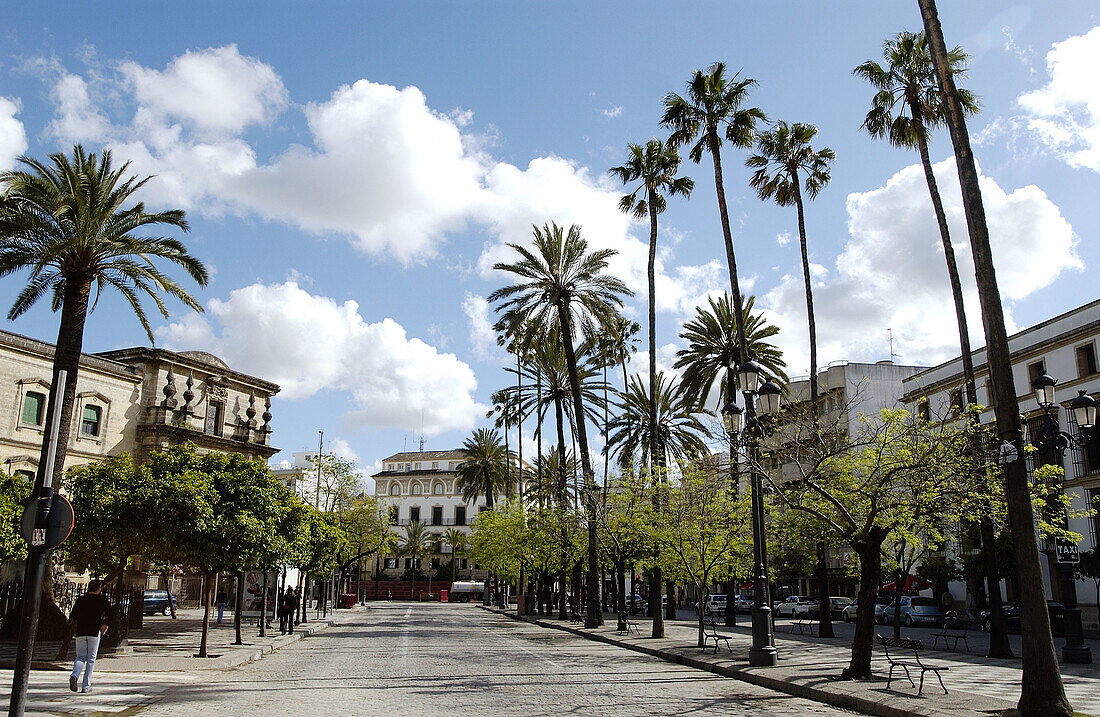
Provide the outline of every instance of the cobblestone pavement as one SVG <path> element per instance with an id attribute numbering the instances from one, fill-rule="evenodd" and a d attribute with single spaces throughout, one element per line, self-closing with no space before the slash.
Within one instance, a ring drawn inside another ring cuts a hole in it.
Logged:
<path id="1" fill-rule="evenodd" d="M 484 612 L 471 605 L 377 603 L 357 621 L 338 625 L 256 662 L 186 684 L 169 686 L 153 704 L 133 713 L 146 717 L 265 714 L 352 715 L 647 715 L 732 713 L 742 715 L 800 714 L 848 714 L 840 710 L 570 635 L 547 630 Z"/>

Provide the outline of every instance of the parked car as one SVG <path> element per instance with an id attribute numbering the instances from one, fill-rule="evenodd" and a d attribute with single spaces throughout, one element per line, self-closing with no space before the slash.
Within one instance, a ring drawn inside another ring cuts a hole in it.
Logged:
<path id="1" fill-rule="evenodd" d="M 808 596 L 802 596 L 794 595 L 779 603 L 775 608 L 775 612 L 776 616 L 798 617 L 801 614 L 807 614 L 810 607 L 817 602 Z"/>
<path id="2" fill-rule="evenodd" d="M 1059 602 L 1047 600 L 1052 632 L 1057 635 L 1064 635 L 1065 630 L 1064 617 L 1064 606 Z M 1021 632 L 1020 621 L 1020 611 L 1018 602 L 1011 601 L 1003 604 L 1007 632 Z M 990 629 L 991 618 L 989 610 L 985 610 L 980 613 L 979 618 L 981 629 L 987 633 Z"/>
<path id="3" fill-rule="evenodd" d="M 169 615 L 171 610 L 169 603 L 169 598 L 167 590 L 145 590 L 143 612 L 146 615 L 153 615 L 157 613 L 164 615 Z M 172 598 L 172 606 L 175 606 L 176 602 L 174 595 Z"/>
<path id="4" fill-rule="evenodd" d="M 724 615 L 726 610 L 727 598 L 725 595 L 713 594 L 708 596 L 707 600 L 704 607 L 704 615 Z"/>
<path id="5" fill-rule="evenodd" d="M 851 622 L 855 621 L 858 608 L 858 598 L 842 609 L 841 614 L 841 619 L 845 622 Z M 882 622 L 881 616 L 886 605 L 890 604 L 891 600 L 889 597 L 876 597 L 874 618 L 875 622 Z"/>
<path id="6" fill-rule="evenodd" d="M 940 607 L 934 599 L 920 596 L 902 596 L 900 606 L 901 623 L 909 627 L 915 624 L 930 624 L 936 626 L 942 625 L 944 618 Z M 882 620 L 885 625 L 893 623 L 896 607 L 893 600 L 889 605 L 884 607 Z"/>
<path id="7" fill-rule="evenodd" d="M 627 610 L 631 614 L 635 614 L 644 613 L 647 609 L 648 605 L 647 601 L 637 594 L 627 596 L 625 601 Z"/>
<path id="8" fill-rule="evenodd" d="M 735 611 L 739 613 L 750 614 L 754 605 L 753 599 L 745 596 L 737 596 L 735 599 Z"/>
<path id="9" fill-rule="evenodd" d="M 845 597 L 829 597 L 830 607 L 830 618 L 834 620 L 842 619 L 842 613 L 844 609 L 853 602 L 852 599 Z M 805 614 L 807 614 L 812 617 L 817 617 L 819 613 L 819 602 L 815 597 L 814 603 Z M 796 615 L 800 616 L 804 613 L 796 610 Z"/>

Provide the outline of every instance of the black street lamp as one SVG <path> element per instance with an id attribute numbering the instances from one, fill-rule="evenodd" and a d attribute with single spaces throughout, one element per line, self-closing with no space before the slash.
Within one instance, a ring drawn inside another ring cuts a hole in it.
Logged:
<path id="1" fill-rule="evenodd" d="M 758 463 L 759 440 L 766 435 L 766 429 L 759 417 L 776 413 L 779 408 L 781 388 L 766 378 L 760 365 L 750 360 L 735 369 L 742 389 L 746 408 L 744 412 L 731 401 L 722 409 L 724 426 L 732 442 L 743 440 L 749 455 L 751 495 L 751 516 L 753 532 L 754 562 L 754 606 L 752 610 L 752 646 L 749 653 L 749 666 L 776 666 L 778 659 L 772 628 L 771 609 L 767 599 L 766 544 L 762 489 L 762 475 L 752 467 Z M 745 418 L 742 430 L 742 414 Z"/>
<path id="2" fill-rule="evenodd" d="M 1031 443 L 1041 450 L 1040 456 L 1043 462 L 1064 466 L 1064 453 L 1067 448 L 1084 446 L 1096 424 L 1097 401 L 1083 389 L 1069 404 L 1080 432 L 1075 436 L 1059 430 L 1056 422 L 1055 379 L 1045 373 L 1033 380 L 1032 385 L 1036 400 L 1043 413 L 1043 421 L 1038 435 L 1031 436 Z M 1049 563 L 1058 576 L 1061 587 L 1065 638 L 1062 656 L 1064 663 L 1089 664 L 1093 662 L 1090 648 L 1084 643 L 1081 611 L 1077 603 L 1076 588 L 1072 565 L 1075 560 L 1061 561 L 1056 541 L 1054 550 L 1048 554 Z M 1064 477 L 1055 485 L 1064 491 Z"/>

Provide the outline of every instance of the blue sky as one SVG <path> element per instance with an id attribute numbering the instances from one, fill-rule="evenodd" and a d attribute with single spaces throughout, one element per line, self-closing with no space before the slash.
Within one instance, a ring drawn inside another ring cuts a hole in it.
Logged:
<path id="1" fill-rule="evenodd" d="M 902 362 L 929 364 L 958 351 L 943 261 L 917 156 L 869 138 L 860 128 L 872 92 L 850 72 L 863 59 L 879 59 L 882 40 L 904 29 L 921 29 L 916 3 L 687 3 L 267 3 L 81 4 L 42 2 L 13 5 L 0 32 L 0 168 L 23 152 L 40 157 L 79 142 L 133 161 L 134 172 L 157 175 L 144 197 L 153 206 L 186 208 L 193 227 L 187 243 L 213 270 L 202 316 L 177 313 L 156 325 L 158 345 L 212 351 L 240 370 L 265 376 L 285 386 L 273 407 L 277 460 L 316 445 L 317 429 L 366 468 L 425 433 L 427 448 L 453 448 L 483 418 L 490 393 L 508 379 L 486 329 L 488 295 L 505 280 L 489 270 L 510 241 L 525 241 L 534 222 L 580 223 L 592 244 L 621 250 L 614 269 L 643 294 L 646 228 L 632 223 L 614 208 L 620 190 L 605 172 L 625 159 L 625 144 L 665 136 L 658 124 L 664 93 L 681 90 L 692 70 L 720 60 L 760 82 L 750 99 L 772 118 L 817 124 L 819 144 L 837 151 L 832 182 L 806 210 L 822 361 L 886 359 L 889 327 Z M 1100 88 L 1092 72 L 1100 61 L 1100 16 L 1094 3 L 940 3 L 946 38 L 973 55 L 967 85 L 981 97 L 982 113 L 971 121 L 1010 326 L 1025 327 L 1097 297 L 1094 199 L 1100 186 Z M 808 368 L 794 212 L 755 199 L 741 152 L 725 152 L 725 178 L 741 273 L 780 333 L 793 375 Z M 711 168 L 684 163 L 697 186 L 690 200 L 672 200 L 661 221 L 657 359 L 668 367 L 682 322 L 709 293 L 723 289 L 725 270 Z M 84 348 L 99 351 L 148 342 L 117 297 L 105 297 L 89 320 Z M 960 256 L 969 254 L 947 138 L 939 132 L 931 146 Z M 57 319 L 45 305 L 3 328 L 47 340 L 55 339 Z M 0 281 L 0 304 L 10 305 L 23 276 Z M 971 333 L 980 337 L 977 303 L 970 292 Z M 644 301 L 634 300 L 628 310 L 644 316 Z"/>

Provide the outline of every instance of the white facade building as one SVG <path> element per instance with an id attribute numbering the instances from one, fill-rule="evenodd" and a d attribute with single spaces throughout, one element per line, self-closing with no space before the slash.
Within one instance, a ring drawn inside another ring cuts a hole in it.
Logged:
<path id="1" fill-rule="evenodd" d="M 1014 394 L 1032 437 L 1041 431 L 1043 416 L 1031 387 L 1032 380 L 1045 373 L 1058 380 L 1055 410 L 1058 428 L 1074 437 L 1081 434 L 1067 405 L 1083 390 L 1095 398 L 1100 398 L 1100 373 L 1097 360 L 1100 347 L 1100 299 L 1010 336 L 1008 341 L 1013 372 Z M 1094 511 L 1100 507 L 1100 430 L 1096 430 L 1084 447 L 1069 447 L 1064 456 L 1065 490 L 1071 497 L 1071 510 L 1081 514 L 1091 506 L 1093 514 L 1070 517 L 1069 529 L 1084 536 L 1078 548 L 1082 552 L 1097 548 L 1100 520 Z M 919 412 L 940 417 L 959 411 L 964 404 L 962 386 L 962 362 L 960 357 L 905 379 L 905 401 Z M 988 407 L 981 415 L 982 423 L 994 423 L 986 352 L 983 348 L 973 352 L 978 403 Z M 1093 580 L 1080 580 L 1075 583 L 1085 629 L 1099 629 L 1095 586 Z M 1048 597 L 1060 599 L 1060 587 L 1056 579 L 1051 587 L 1049 555 L 1042 556 Z M 960 582 L 951 585 L 953 595 L 960 600 L 965 599 L 966 585 Z"/>

